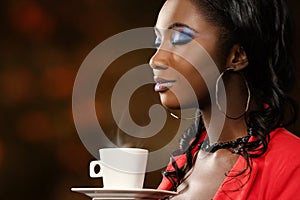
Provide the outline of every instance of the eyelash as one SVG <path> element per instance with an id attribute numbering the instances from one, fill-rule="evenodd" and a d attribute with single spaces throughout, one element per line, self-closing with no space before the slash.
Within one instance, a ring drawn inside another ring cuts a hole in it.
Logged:
<path id="1" fill-rule="evenodd" d="M 172 36 L 171 44 L 172 43 L 174 45 L 182 45 L 186 44 L 192 40 L 193 39 L 193 35 L 192 37 L 191 35 L 186 33 L 187 32 L 180 32 L 176 31 Z"/>
<path id="2" fill-rule="evenodd" d="M 161 40 L 161 36 L 160 38 L 157 34 L 154 44 L 154 47 L 157 48 L 160 46 L 162 41 Z"/>
<path id="3" fill-rule="evenodd" d="M 192 30 L 184 27 L 183 26 L 182 30 L 174 30 L 171 37 L 171 41 L 170 41 L 172 45 L 183 45 L 188 43 L 193 39 L 195 34 L 194 34 Z M 157 35 L 154 45 L 157 49 L 161 44 L 162 40 L 160 36 L 157 33 Z"/>

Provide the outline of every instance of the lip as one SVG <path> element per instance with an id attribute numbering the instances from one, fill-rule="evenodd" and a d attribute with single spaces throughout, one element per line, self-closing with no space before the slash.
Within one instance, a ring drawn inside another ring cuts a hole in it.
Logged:
<path id="1" fill-rule="evenodd" d="M 154 80 L 156 84 L 154 88 L 155 91 L 158 92 L 163 92 L 171 88 L 172 86 L 173 88 L 173 86 L 176 81 L 174 80 L 170 80 L 164 79 L 160 77 L 156 76 L 154 76 Z"/>

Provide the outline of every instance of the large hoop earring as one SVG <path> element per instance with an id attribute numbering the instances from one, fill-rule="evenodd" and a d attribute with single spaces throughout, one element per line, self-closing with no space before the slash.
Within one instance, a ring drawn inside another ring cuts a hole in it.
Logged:
<path id="1" fill-rule="evenodd" d="M 218 107 L 218 108 L 227 118 L 235 120 L 239 119 L 246 114 L 249 109 L 250 102 L 251 98 L 251 92 L 248 83 L 246 79 L 242 73 L 239 73 L 240 76 L 242 76 L 244 82 L 247 89 L 247 93 L 248 95 L 245 109 L 243 113 L 237 117 L 233 117 L 226 114 L 226 112 L 222 110 L 221 106 L 218 99 L 219 99 L 218 95 L 219 91 L 218 87 L 220 79 L 224 76 L 225 73 L 229 71 L 233 70 L 235 69 L 231 67 L 226 69 L 220 74 L 221 75 L 217 78 L 216 83 L 216 91 L 215 96 L 216 100 L 216 104 Z"/>

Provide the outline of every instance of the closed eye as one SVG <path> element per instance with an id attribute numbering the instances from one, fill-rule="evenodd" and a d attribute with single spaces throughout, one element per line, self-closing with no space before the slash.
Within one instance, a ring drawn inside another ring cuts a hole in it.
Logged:
<path id="1" fill-rule="evenodd" d="M 199 34 L 190 28 L 185 26 L 178 26 L 173 28 L 174 32 L 172 36 L 171 44 L 172 43 L 174 45 L 181 45 L 186 44 L 192 40 L 199 35 Z"/>
<path id="2" fill-rule="evenodd" d="M 194 39 L 194 38 L 199 36 L 200 34 L 193 29 L 186 25 L 179 23 L 174 23 L 166 29 L 160 29 L 156 27 L 154 28 L 156 36 L 156 38 L 154 44 L 154 45 L 157 49 L 161 44 L 163 40 L 163 38 L 168 38 L 170 43 L 173 45 L 183 45 L 188 43 Z M 166 35 L 170 36 L 168 37 L 166 37 Z M 161 35 L 164 34 L 164 37 Z M 169 33 L 171 34 L 167 34 L 168 33 Z"/>
<path id="3" fill-rule="evenodd" d="M 162 41 L 161 33 L 160 33 L 159 29 L 155 27 L 154 29 L 155 31 L 156 38 L 154 43 L 154 47 L 157 48 L 161 45 Z"/>
<path id="4" fill-rule="evenodd" d="M 192 39 L 193 41 L 193 37 L 190 35 L 184 32 L 176 31 L 174 31 L 174 33 L 172 35 L 171 41 L 172 45 L 181 45 L 189 43 Z"/>
<path id="5" fill-rule="evenodd" d="M 161 37 L 160 36 L 156 36 L 155 42 L 154 43 L 154 47 L 157 48 L 161 45 L 162 41 Z"/>

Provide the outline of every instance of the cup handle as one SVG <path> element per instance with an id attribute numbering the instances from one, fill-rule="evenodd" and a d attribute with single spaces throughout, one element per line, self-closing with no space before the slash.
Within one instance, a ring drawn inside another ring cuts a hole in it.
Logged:
<path id="1" fill-rule="evenodd" d="M 98 178 L 103 176 L 102 170 L 101 169 L 101 161 L 99 160 L 94 160 L 96 161 L 91 161 L 89 167 L 89 173 L 91 178 Z M 100 167 L 99 173 L 98 171 L 96 174 L 95 170 L 95 167 L 98 166 Z"/>

